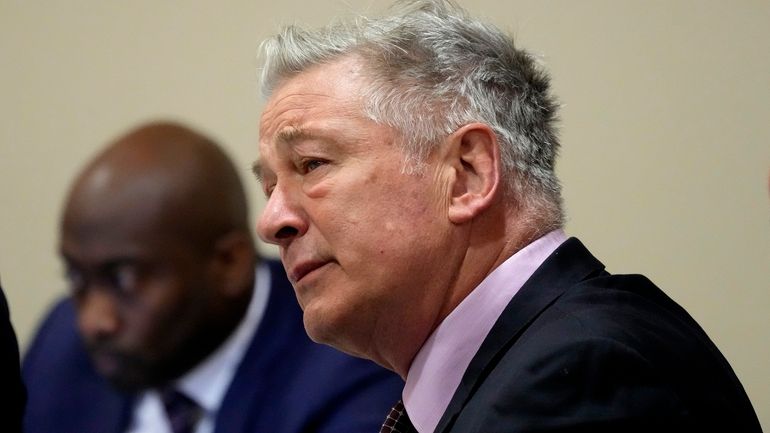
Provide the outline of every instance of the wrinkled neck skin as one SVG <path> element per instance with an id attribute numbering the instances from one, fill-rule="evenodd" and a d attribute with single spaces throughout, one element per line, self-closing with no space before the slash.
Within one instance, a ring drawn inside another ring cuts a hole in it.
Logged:
<path id="1" fill-rule="evenodd" d="M 363 350 L 352 354 L 368 358 L 397 373 L 405 380 L 413 360 L 427 339 L 441 323 L 492 271 L 518 251 L 542 234 L 516 223 L 525 220 L 516 216 L 515 211 L 505 207 L 498 202 L 486 212 L 466 224 L 454 227 L 453 232 L 453 239 L 448 250 L 435 252 L 447 258 L 439 269 L 425 270 L 436 276 L 434 285 L 429 288 L 413 288 L 417 290 L 426 290 L 425 303 L 434 306 L 426 308 L 406 308 L 415 310 L 407 322 L 397 327 L 398 332 L 389 334 L 389 338 L 370 338 L 370 345 Z M 429 316 L 423 313 L 430 310 Z"/>

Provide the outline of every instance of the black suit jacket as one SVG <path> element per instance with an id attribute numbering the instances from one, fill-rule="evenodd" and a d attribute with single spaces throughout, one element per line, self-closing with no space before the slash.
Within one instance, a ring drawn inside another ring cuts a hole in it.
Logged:
<path id="1" fill-rule="evenodd" d="M 378 431 L 385 413 L 399 397 L 403 383 L 399 377 L 367 360 L 350 357 L 329 347 L 313 343 L 306 335 L 302 321 L 302 313 L 280 263 L 268 261 L 273 277 L 266 311 L 226 393 L 216 420 L 215 433 L 269 432 L 274 433 L 362 433 Z M 131 418 L 134 396 L 115 391 L 93 368 L 76 328 L 74 307 L 68 299 L 55 307 L 42 326 L 24 360 L 23 373 L 29 392 L 29 401 L 24 430 L 29 433 L 119 433 L 125 431 Z"/>
<path id="2" fill-rule="evenodd" d="M 610 275 L 577 239 L 571 238 L 556 250 L 530 278 L 506 308 L 475 355 L 437 428 L 437 432 L 487 433 L 518 432 L 715 432 L 761 432 L 757 417 L 744 390 L 727 361 L 695 321 L 680 307 L 645 277 L 637 275 Z"/>
<path id="3" fill-rule="evenodd" d="M 10 315 L 7 303 L 1 287 L 0 288 L 0 381 L 2 388 L 3 404 L 0 404 L 0 430 L 11 432 L 20 432 L 25 400 L 25 392 L 20 373 L 19 360 L 19 350 L 15 334 L 10 321 Z"/>

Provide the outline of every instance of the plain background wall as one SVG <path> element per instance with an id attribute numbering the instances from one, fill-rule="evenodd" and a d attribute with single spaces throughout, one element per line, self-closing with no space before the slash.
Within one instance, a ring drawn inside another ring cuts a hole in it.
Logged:
<path id="1" fill-rule="evenodd" d="M 770 4 L 766 0 L 552 1 L 475 0 L 464 5 L 515 35 L 519 44 L 542 56 L 553 77 L 554 90 L 563 104 L 561 128 L 563 148 L 557 169 L 564 184 L 569 233 L 581 237 L 613 272 L 639 272 L 651 277 L 698 320 L 729 359 L 748 392 L 765 428 L 770 428 L 770 228 L 768 185 L 770 162 Z M 385 1 L 354 4 L 337 0 L 230 1 L 135 1 L 129 2 L 0 0 L 0 271 L 22 346 L 27 344 L 42 313 L 65 290 L 56 251 L 58 218 L 66 189 L 81 166 L 100 146 L 139 122 L 160 117 L 186 121 L 222 142 L 238 163 L 258 213 L 262 200 L 248 169 L 256 155 L 257 121 L 261 106 L 257 91 L 256 53 L 259 40 L 285 23 L 319 25 L 340 14 L 382 10 Z"/>

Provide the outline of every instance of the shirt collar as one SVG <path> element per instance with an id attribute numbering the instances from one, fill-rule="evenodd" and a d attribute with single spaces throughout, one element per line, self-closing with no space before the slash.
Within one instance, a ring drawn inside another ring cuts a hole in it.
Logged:
<path id="1" fill-rule="evenodd" d="M 531 243 L 510 257 L 484 279 L 441 323 L 429 337 L 418 352 L 409 369 L 403 394 L 403 401 L 412 423 L 419 432 L 433 432 L 442 416 L 474 355 L 504 309 L 526 281 L 554 250 L 566 240 L 563 230 L 555 230 Z"/>
<path id="2" fill-rule="evenodd" d="M 224 396 L 247 349 L 263 317 L 269 297 L 271 277 L 269 267 L 263 263 L 258 265 L 255 274 L 255 287 L 246 313 L 244 318 L 234 331 L 220 347 L 202 362 L 176 381 L 176 387 L 201 406 L 204 410 L 210 414 L 216 413 L 221 405 Z"/>

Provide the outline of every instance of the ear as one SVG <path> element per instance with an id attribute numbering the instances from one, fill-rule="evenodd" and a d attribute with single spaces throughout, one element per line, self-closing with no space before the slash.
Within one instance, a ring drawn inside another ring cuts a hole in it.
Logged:
<path id="1" fill-rule="evenodd" d="M 488 125 L 480 123 L 474 123 L 463 126 L 448 137 L 447 162 L 453 167 L 456 174 L 451 184 L 448 214 L 450 221 L 456 224 L 461 224 L 471 220 L 480 214 L 492 204 L 500 187 L 500 171 L 501 163 L 497 139 L 495 134 Z"/>
<path id="2" fill-rule="evenodd" d="M 214 248 L 214 263 L 220 283 L 220 288 L 225 296 L 238 296 L 246 288 L 250 288 L 249 282 L 253 278 L 256 259 L 256 253 L 251 234 L 238 230 L 234 230 L 220 237 L 216 242 Z"/>

